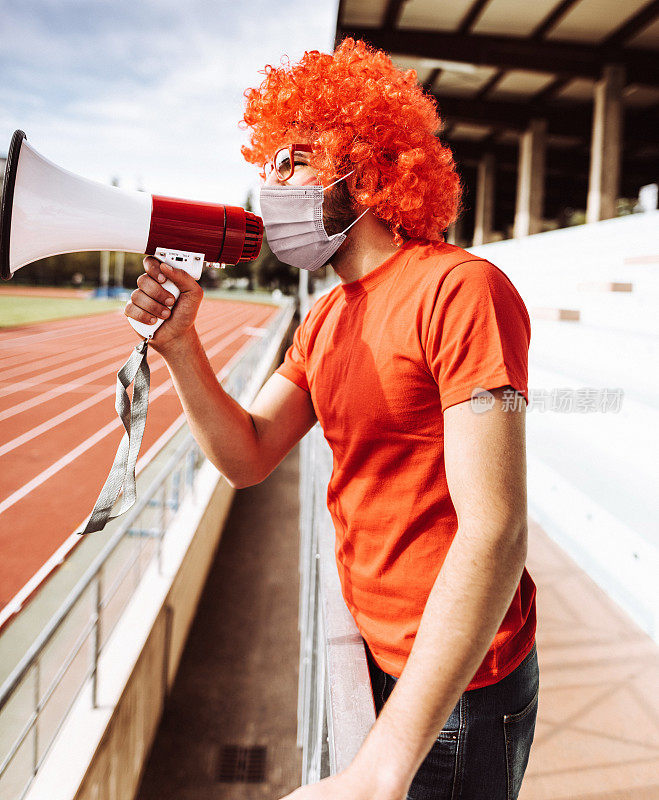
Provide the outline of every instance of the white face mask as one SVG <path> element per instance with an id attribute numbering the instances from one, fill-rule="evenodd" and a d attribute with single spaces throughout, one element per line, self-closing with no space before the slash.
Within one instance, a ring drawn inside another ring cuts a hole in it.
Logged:
<path id="1" fill-rule="evenodd" d="M 265 228 L 268 244 L 276 257 L 282 262 L 303 269 L 314 271 L 323 266 L 339 248 L 345 239 L 347 231 L 370 209 L 367 209 L 342 232 L 329 236 L 325 230 L 323 220 L 323 209 L 324 189 L 329 188 L 352 174 L 353 170 L 326 187 L 319 185 L 297 186 L 262 186 L 260 192 L 261 214 Z"/>

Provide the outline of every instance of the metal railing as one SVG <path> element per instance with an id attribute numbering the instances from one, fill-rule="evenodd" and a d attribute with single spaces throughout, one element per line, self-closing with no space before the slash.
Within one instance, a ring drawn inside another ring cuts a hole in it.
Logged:
<path id="1" fill-rule="evenodd" d="M 327 487 L 332 468 L 332 455 L 318 423 L 302 440 L 300 451 L 300 656 L 298 707 L 298 746 L 303 747 L 302 784 L 312 783 L 344 769 L 350 764 L 375 720 L 375 710 L 363 640 L 343 600 L 334 554 L 334 528 L 326 503 Z"/>
<path id="2" fill-rule="evenodd" d="M 156 561 L 158 574 L 162 575 L 163 541 L 170 523 L 185 498 L 193 489 L 196 476 L 205 459 L 195 440 L 189 434 L 111 536 L 105 546 L 77 583 L 66 600 L 0 688 L 0 797 L 4 800 L 22 800 L 84 686 L 91 680 L 92 705 L 96 709 L 99 657 L 147 569 Z M 274 357 L 290 327 L 294 310 L 292 301 L 283 305 L 262 336 L 253 342 L 222 381 L 224 389 L 245 406 L 250 403 L 266 376 L 267 365 Z"/>

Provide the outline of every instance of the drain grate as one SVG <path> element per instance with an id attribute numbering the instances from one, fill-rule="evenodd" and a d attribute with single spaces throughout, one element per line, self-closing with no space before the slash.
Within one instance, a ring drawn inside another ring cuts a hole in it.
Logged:
<path id="1" fill-rule="evenodd" d="M 260 783 L 265 781 L 266 756 L 267 748 L 263 746 L 246 747 L 237 745 L 225 745 L 222 750 L 219 761 L 216 777 L 216 781 L 223 782 Z"/>

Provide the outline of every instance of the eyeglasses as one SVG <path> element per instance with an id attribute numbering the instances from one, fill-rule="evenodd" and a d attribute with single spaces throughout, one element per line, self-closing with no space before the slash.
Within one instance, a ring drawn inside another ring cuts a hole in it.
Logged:
<path id="1" fill-rule="evenodd" d="M 312 147 L 308 144 L 292 144 L 280 148 L 276 152 L 272 160 L 266 163 L 264 167 L 265 176 L 267 180 L 273 169 L 279 180 L 285 181 L 291 178 L 294 173 L 295 165 L 308 165 L 308 159 L 306 156 L 301 160 L 296 158 L 296 153 L 308 153 L 312 152 Z"/>

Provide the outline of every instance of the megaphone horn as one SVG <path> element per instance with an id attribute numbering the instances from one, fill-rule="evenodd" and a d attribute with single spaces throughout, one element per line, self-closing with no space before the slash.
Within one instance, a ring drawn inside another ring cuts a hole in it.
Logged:
<path id="1" fill-rule="evenodd" d="M 184 269 L 196 279 L 200 278 L 204 263 L 236 264 L 254 259 L 260 251 L 263 235 L 263 224 L 260 217 L 239 207 L 166 197 L 118 188 L 87 179 L 61 168 L 44 157 L 30 145 L 24 132 L 18 129 L 13 135 L 7 159 L 0 216 L 0 275 L 7 280 L 20 268 L 39 259 L 58 254 L 94 250 L 114 250 L 155 255 L 163 261 Z M 128 319 L 141 335 L 151 336 L 163 320 L 152 326 Z M 168 280 L 163 286 L 178 298 L 178 289 Z"/>

